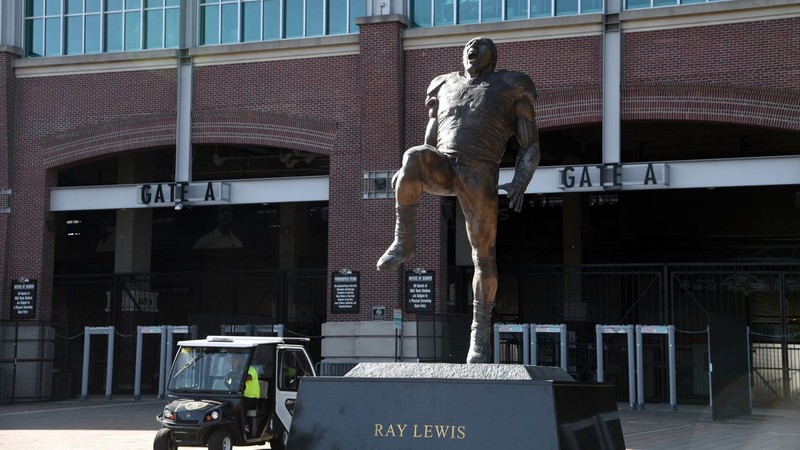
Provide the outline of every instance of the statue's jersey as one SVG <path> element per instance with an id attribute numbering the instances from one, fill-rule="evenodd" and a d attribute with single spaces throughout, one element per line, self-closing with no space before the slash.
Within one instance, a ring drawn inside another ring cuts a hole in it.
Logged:
<path id="1" fill-rule="evenodd" d="M 444 153 L 461 155 L 470 158 L 484 160 L 499 164 L 506 147 L 507 140 L 515 134 L 516 124 L 515 104 L 521 100 L 532 104 L 536 97 L 534 84 L 527 75 L 517 72 L 501 70 L 478 78 L 468 79 L 458 72 L 454 72 L 436 77 L 432 82 L 428 90 L 427 106 L 435 111 L 438 123 L 437 138 L 437 148 Z"/>

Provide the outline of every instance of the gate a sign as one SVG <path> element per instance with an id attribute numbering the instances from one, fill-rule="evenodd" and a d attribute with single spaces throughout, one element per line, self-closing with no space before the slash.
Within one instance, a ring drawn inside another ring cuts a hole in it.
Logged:
<path id="1" fill-rule="evenodd" d="M 26 319 L 35 317 L 36 292 L 37 280 L 17 280 L 12 283 L 11 313 L 10 319 Z"/>

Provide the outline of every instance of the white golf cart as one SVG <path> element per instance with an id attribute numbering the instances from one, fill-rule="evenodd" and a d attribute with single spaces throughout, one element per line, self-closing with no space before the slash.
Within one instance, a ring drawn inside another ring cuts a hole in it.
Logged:
<path id="1" fill-rule="evenodd" d="M 268 441 L 272 449 L 285 449 L 300 378 L 307 376 L 316 376 L 312 363 L 304 346 L 308 339 L 272 337 L 210 336 L 205 339 L 180 341 L 178 352 L 169 375 L 167 390 L 168 403 L 157 419 L 164 427 L 156 433 L 153 450 L 173 450 L 180 446 L 207 447 L 212 450 L 231 450 L 233 446 L 262 445 Z"/>

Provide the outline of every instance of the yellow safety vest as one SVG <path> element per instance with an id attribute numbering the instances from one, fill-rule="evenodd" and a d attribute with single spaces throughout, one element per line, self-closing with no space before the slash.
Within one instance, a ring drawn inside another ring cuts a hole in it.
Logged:
<path id="1" fill-rule="evenodd" d="M 260 390 L 260 386 L 258 380 L 258 375 L 256 370 L 254 367 L 250 366 L 248 370 L 248 374 L 253 378 L 250 380 L 246 381 L 246 384 L 244 392 L 244 397 L 251 398 L 260 398 L 261 393 Z"/>

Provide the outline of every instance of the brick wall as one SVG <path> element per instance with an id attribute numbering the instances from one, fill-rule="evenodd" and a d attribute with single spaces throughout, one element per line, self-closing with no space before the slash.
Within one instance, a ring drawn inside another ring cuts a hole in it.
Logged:
<path id="1" fill-rule="evenodd" d="M 12 103 L 14 97 L 13 90 L 13 63 L 17 56 L 9 53 L 0 52 L 0 188 L 7 188 L 11 186 L 11 171 L 9 165 L 11 154 L 10 132 L 14 119 Z M 0 319 L 7 318 L 8 304 L 10 281 L 6 257 L 8 248 L 8 230 L 10 218 L 9 214 L 0 213 L 0 308 Z"/>
<path id="2" fill-rule="evenodd" d="M 800 84 L 800 73 L 797 69 L 800 53 L 798 38 L 800 34 L 800 18 L 736 23 L 693 27 L 624 34 L 623 83 L 688 82 L 768 87 L 778 89 L 797 89 Z"/>
<path id="3" fill-rule="evenodd" d="M 10 216 L 9 251 L 6 276 L 8 280 L 23 276 L 39 280 L 36 319 L 49 320 L 51 312 L 54 235 L 46 226 L 49 206 L 49 188 L 56 184 L 56 166 L 81 160 L 154 145 L 174 144 L 174 120 L 177 101 L 175 70 L 130 72 L 23 78 L 14 80 L 16 95 L 14 106 L 15 116 L 13 135 L 14 156 L 10 168 L 12 172 L 13 211 Z M 145 123 L 159 122 L 161 138 L 142 137 L 152 132 Z M 8 308 L 3 308 L 2 317 L 8 317 Z"/>
<path id="4" fill-rule="evenodd" d="M 800 17 L 775 20 L 713 25 L 625 34 L 623 38 L 623 120 L 684 120 L 742 124 L 799 131 L 800 85 Z"/>
<path id="5" fill-rule="evenodd" d="M 376 272 L 375 263 L 393 238 L 394 201 L 362 199 L 362 172 L 398 169 L 404 149 L 421 143 L 427 116 L 423 102 L 428 84 L 435 75 L 461 70 L 461 46 L 403 51 L 403 22 L 390 19 L 361 24 L 359 55 L 195 67 L 194 73 L 193 140 L 197 143 L 223 142 L 283 146 L 330 155 L 329 271 L 347 268 L 362 272 L 361 313 L 328 315 L 330 321 L 369 320 L 372 305 L 395 306 L 402 302 L 401 275 Z M 176 70 L 140 71 L 14 79 L 12 68 L 15 55 L 0 53 L 0 138 L 0 186 L 6 179 L 14 190 L 12 215 L 0 215 L 0 308 L 0 319 L 8 317 L 8 286 L 10 279 L 23 275 L 40 280 L 38 319 L 48 319 L 54 235 L 47 231 L 48 188 L 54 185 L 55 169 L 66 164 L 140 148 L 174 145 L 177 97 Z M 800 18 L 784 19 L 632 33 L 623 35 L 623 119 L 677 119 L 722 121 L 797 130 L 800 105 L 800 44 Z M 537 112 L 541 130 L 601 122 L 602 39 L 599 35 L 498 43 L 498 69 L 519 70 L 531 76 L 540 91 Z M 446 309 L 446 225 L 441 210 L 443 198 L 425 195 L 420 206 L 417 255 L 405 268 L 423 267 L 437 272 L 437 310 Z M 7 161 L 9 147 L 15 156 Z"/>

